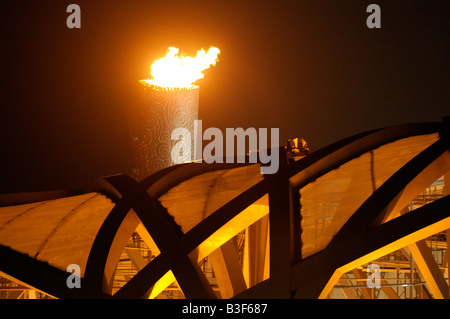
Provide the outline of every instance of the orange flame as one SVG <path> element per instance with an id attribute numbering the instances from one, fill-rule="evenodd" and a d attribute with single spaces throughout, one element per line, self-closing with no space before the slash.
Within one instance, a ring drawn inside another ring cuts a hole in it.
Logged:
<path id="1" fill-rule="evenodd" d="M 174 47 L 169 47 L 166 56 L 154 62 L 151 67 L 151 74 L 153 79 L 142 80 L 143 84 L 152 85 L 167 90 L 192 88 L 195 81 L 204 77 L 203 71 L 207 69 L 212 65 L 214 66 L 218 60 L 219 49 L 215 47 L 210 47 L 207 52 L 203 49 L 199 50 L 196 57 L 182 56 L 178 55 L 179 49 Z"/>

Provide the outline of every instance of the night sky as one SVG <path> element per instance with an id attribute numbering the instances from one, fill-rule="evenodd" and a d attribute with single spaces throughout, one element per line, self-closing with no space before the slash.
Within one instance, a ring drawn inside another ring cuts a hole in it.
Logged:
<path id="1" fill-rule="evenodd" d="M 130 173 L 133 165 L 127 114 L 128 109 L 139 97 L 139 80 L 149 77 L 149 67 L 154 60 L 164 56 L 169 46 L 175 46 L 192 56 L 198 49 L 216 46 L 221 49 L 218 65 L 207 71 L 204 79 L 197 82 L 200 87 L 199 117 L 204 127 L 280 128 L 280 143 L 291 137 L 303 137 L 313 151 L 343 138 L 367 130 L 410 122 L 438 122 L 450 113 L 449 100 L 449 18 L 448 1 L 309 0 L 289 1 L 159 1 L 145 0 L 102 1 L 98 0 L 42 1 L 2 0 L 0 4 L 1 46 L 0 193 L 36 191 L 77 188 L 88 184 L 97 177 L 120 173 Z M 67 6 L 76 2 L 81 8 L 81 29 L 70 29 L 66 26 Z M 381 29 L 368 29 L 366 8 L 372 2 L 381 7 Z"/>

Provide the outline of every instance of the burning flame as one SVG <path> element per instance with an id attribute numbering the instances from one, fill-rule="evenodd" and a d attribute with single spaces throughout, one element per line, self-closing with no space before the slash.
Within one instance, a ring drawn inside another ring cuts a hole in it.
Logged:
<path id="1" fill-rule="evenodd" d="M 166 56 L 154 62 L 151 67 L 151 74 L 153 79 L 142 80 L 143 84 L 152 85 L 167 90 L 191 88 L 194 86 L 195 81 L 204 77 L 203 71 L 207 69 L 212 65 L 214 66 L 218 60 L 219 49 L 215 47 L 210 47 L 207 52 L 203 49 L 199 50 L 196 57 L 182 56 L 178 55 L 180 49 L 173 47 L 169 47 Z"/>

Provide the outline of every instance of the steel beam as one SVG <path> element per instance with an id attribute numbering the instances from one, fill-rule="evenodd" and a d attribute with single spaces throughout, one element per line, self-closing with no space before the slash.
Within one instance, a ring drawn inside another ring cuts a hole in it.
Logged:
<path id="1" fill-rule="evenodd" d="M 231 239 L 211 254 L 210 258 L 219 289 L 222 298 L 225 299 L 231 298 L 247 288 L 238 258 L 238 253 L 233 239 Z"/>
<path id="2" fill-rule="evenodd" d="M 417 266 L 421 273 L 435 299 L 449 299 L 449 288 L 428 246 L 424 240 L 422 240 L 408 246 L 411 253 Z"/>

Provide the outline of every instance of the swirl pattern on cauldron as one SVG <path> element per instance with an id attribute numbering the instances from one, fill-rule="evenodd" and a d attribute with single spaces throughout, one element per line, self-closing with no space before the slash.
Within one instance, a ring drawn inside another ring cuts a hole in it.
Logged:
<path id="1" fill-rule="evenodd" d="M 145 87 L 143 91 L 143 95 L 135 110 L 131 134 L 132 136 L 137 179 L 145 177 L 155 172 L 170 166 L 174 164 L 171 158 L 171 150 L 177 141 L 172 141 L 171 136 L 174 129 L 182 127 L 188 129 L 191 134 L 191 155 L 194 151 L 194 120 L 198 118 L 198 106 L 199 88 L 175 90 L 156 90 L 150 87 Z"/>

